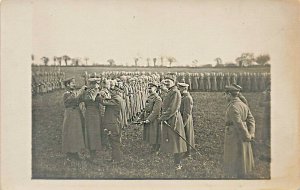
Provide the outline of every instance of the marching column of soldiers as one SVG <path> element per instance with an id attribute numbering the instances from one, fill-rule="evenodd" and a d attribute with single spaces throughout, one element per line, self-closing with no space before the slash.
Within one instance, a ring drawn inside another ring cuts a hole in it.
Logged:
<path id="1" fill-rule="evenodd" d="M 127 148 L 122 145 L 121 136 L 121 130 L 132 124 L 138 124 L 143 126 L 143 140 L 150 145 L 152 152 L 158 155 L 162 152 L 173 154 L 174 164 L 175 171 L 182 169 L 182 159 L 188 158 L 192 158 L 192 150 L 196 151 L 195 146 L 193 118 L 192 120 L 193 98 L 188 91 L 225 91 L 230 106 L 235 104 L 242 108 L 234 111 L 227 110 L 227 118 L 226 129 L 235 130 L 236 128 L 228 126 L 236 126 L 243 128 L 245 136 L 246 142 L 250 142 L 254 135 L 255 122 L 248 107 L 246 98 L 239 92 L 244 85 L 244 91 L 259 91 L 263 89 L 270 80 L 270 75 L 266 73 L 195 73 L 191 74 L 181 73 L 173 73 L 117 72 L 110 72 L 95 73 L 82 75 L 83 79 L 85 85 L 78 90 L 76 90 L 75 78 L 70 78 L 63 81 L 66 91 L 63 97 L 65 108 L 65 112 L 63 126 L 63 152 L 67 154 L 67 159 L 80 159 L 80 154 L 83 148 L 89 150 L 90 155 L 89 159 L 92 160 L 96 157 L 96 151 L 100 151 L 103 147 L 106 148 L 110 146 L 112 150 L 111 162 L 116 163 L 122 162 L 123 158 L 122 149 Z M 240 168 L 248 161 L 245 171 L 237 171 L 239 168 L 229 166 L 232 175 L 241 173 L 246 175 L 254 167 L 251 145 L 247 144 L 247 146 L 239 146 L 248 148 L 237 152 L 249 151 L 247 153 L 251 158 L 240 158 L 232 147 L 228 146 L 224 153 L 229 154 L 236 159 L 236 163 L 229 162 L 236 165 L 238 159 L 242 159 Z M 233 138 L 230 142 L 239 142 L 238 132 L 233 133 L 237 136 L 226 136 L 227 139 Z M 251 131 L 247 131 L 246 120 L 251 123 Z"/>
<path id="2" fill-rule="evenodd" d="M 63 82 L 65 79 L 65 73 L 60 71 L 37 71 L 32 73 L 32 85 L 31 87 L 32 91 L 32 95 L 43 94 L 47 93 L 60 89 L 64 89 L 64 85 Z"/>

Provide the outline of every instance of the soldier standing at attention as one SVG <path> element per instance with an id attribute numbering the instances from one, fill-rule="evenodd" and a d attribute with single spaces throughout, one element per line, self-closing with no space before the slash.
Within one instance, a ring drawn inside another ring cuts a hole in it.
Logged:
<path id="1" fill-rule="evenodd" d="M 225 137 L 224 144 L 224 170 L 226 177 L 231 178 L 246 178 L 249 173 L 253 170 L 254 166 L 254 161 L 252 149 L 251 142 L 255 135 L 255 121 L 248 106 L 241 101 L 238 97 L 239 89 L 233 86 L 227 86 L 224 93 L 225 97 L 228 102 L 225 119 L 226 119 Z"/>
<path id="2" fill-rule="evenodd" d="M 175 165 L 176 165 L 175 170 L 181 170 L 182 166 L 181 164 L 182 154 L 187 151 L 187 146 L 185 141 L 181 137 L 185 138 L 185 132 L 183 123 L 181 115 L 179 111 L 181 103 L 181 96 L 179 91 L 175 85 L 176 80 L 176 76 L 173 74 L 167 74 L 165 78 L 164 82 L 168 90 L 167 94 L 164 96 L 162 106 L 162 113 L 159 119 L 162 123 L 161 144 L 161 151 L 169 153 L 173 153 Z"/>
<path id="3" fill-rule="evenodd" d="M 78 153 L 84 149 L 85 147 L 83 129 L 83 118 L 80 111 L 79 107 L 79 103 L 81 100 L 82 94 L 84 93 L 86 86 L 84 86 L 78 91 L 75 90 L 75 78 L 71 78 L 64 81 L 64 85 L 67 91 L 63 94 L 63 100 L 65 108 L 63 124 L 62 135 L 62 152 L 67 154 L 67 159 L 69 160 L 73 158 L 75 159 L 79 159 Z"/>
<path id="4" fill-rule="evenodd" d="M 157 87 L 158 87 L 157 83 L 153 82 L 148 84 L 148 90 L 149 96 L 146 101 L 146 105 L 144 111 L 141 116 L 141 118 L 143 121 L 144 125 L 143 136 L 143 140 L 148 143 L 152 146 L 152 152 L 156 152 L 158 155 L 158 153 L 160 146 L 160 123 L 158 122 L 158 118 L 160 114 L 162 102 L 162 100 L 157 93 Z"/>
<path id="5" fill-rule="evenodd" d="M 271 103 L 271 84 L 267 84 L 267 87 L 263 93 L 263 95 L 262 100 L 261 98 L 259 105 L 263 107 L 264 107 L 264 120 L 263 124 L 262 137 L 263 143 L 269 146 L 270 146 L 270 131 L 271 125 L 270 125 Z"/>
<path id="6" fill-rule="evenodd" d="M 188 91 L 188 84 L 184 83 L 178 83 L 178 86 L 181 93 L 182 98 L 181 100 L 180 113 L 181 113 L 185 131 L 186 136 L 186 140 L 190 143 L 190 145 L 194 147 L 195 145 L 194 130 L 192 114 L 193 104 L 193 100 L 189 92 Z M 187 146 L 187 151 L 184 157 L 192 158 L 191 157 L 191 147 L 189 146 Z"/>

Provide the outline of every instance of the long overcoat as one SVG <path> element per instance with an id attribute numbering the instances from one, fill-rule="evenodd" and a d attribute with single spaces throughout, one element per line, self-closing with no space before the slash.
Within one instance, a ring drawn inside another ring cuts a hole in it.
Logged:
<path id="1" fill-rule="evenodd" d="M 78 92 L 72 91 L 68 91 L 64 93 L 63 97 L 63 101 L 65 108 L 63 124 L 62 133 L 62 152 L 65 153 L 71 152 L 72 153 L 80 152 L 81 150 L 85 148 L 84 138 L 83 117 L 81 113 L 79 108 L 80 96 L 78 96 Z"/>
<path id="2" fill-rule="evenodd" d="M 224 152 L 224 171 L 227 177 L 235 177 L 244 176 L 253 170 L 254 165 L 254 161 L 251 143 L 249 139 L 254 136 L 255 132 L 255 121 L 248 106 L 241 101 L 237 96 L 228 104 L 226 112 L 226 127 L 225 131 Z"/>
<path id="3" fill-rule="evenodd" d="M 149 96 L 146 101 L 145 109 L 142 115 L 143 120 L 148 120 L 151 122 L 147 124 L 144 124 L 143 136 L 143 140 L 150 144 L 154 145 L 155 144 L 160 144 L 160 131 L 161 127 L 159 121 L 158 123 L 158 118 L 160 115 L 161 107 L 162 103 L 162 99 L 156 93 Z"/>
<path id="4" fill-rule="evenodd" d="M 86 145 L 89 150 L 101 150 L 102 146 L 101 139 L 101 126 L 100 128 L 101 122 L 101 114 L 99 105 L 100 99 L 99 95 L 98 97 L 97 95 L 98 91 L 93 89 L 88 89 L 83 95 L 82 99 L 84 103 L 86 109 L 85 110 L 85 141 Z"/>
<path id="5" fill-rule="evenodd" d="M 193 100 L 189 92 L 186 92 L 182 94 L 181 106 L 180 107 L 180 112 L 182 116 L 184 127 L 186 135 L 186 139 L 190 144 L 190 145 L 194 147 L 195 145 L 194 130 L 192 114 L 193 104 Z"/>
<path id="6" fill-rule="evenodd" d="M 179 112 L 180 107 L 181 103 L 181 95 L 179 91 L 176 86 L 172 86 L 169 90 L 163 99 L 162 108 L 162 113 L 160 119 L 162 121 L 161 144 L 161 150 L 164 152 L 173 153 L 177 153 L 186 152 L 187 150 L 187 146 L 185 141 L 180 138 L 178 134 L 175 133 L 176 130 L 184 139 L 185 137 L 185 132 L 183 123 L 181 115 Z M 171 128 L 168 127 L 164 122 L 165 121 L 169 124 Z"/>

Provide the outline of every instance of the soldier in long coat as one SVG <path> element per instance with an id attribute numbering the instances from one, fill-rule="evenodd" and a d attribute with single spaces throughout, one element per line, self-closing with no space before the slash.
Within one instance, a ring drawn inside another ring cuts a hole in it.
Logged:
<path id="1" fill-rule="evenodd" d="M 270 131 L 271 127 L 270 123 L 271 105 L 271 87 L 269 83 L 268 85 L 264 92 L 263 93 L 262 99 L 260 101 L 259 105 L 263 107 L 264 107 L 264 116 L 262 132 L 262 139 L 265 144 L 270 145 Z"/>
<path id="2" fill-rule="evenodd" d="M 193 147 L 195 148 L 194 128 L 193 123 L 192 113 L 193 105 L 193 100 L 189 92 L 188 91 L 188 84 L 184 83 L 178 83 L 178 86 L 181 93 L 182 98 L 181 101 L 180 111 L 182 118 L 186 135 L 186 140 L 191 144 L 187 146 L 187 151 L 185 155 L 185 157 L 191 157 L 191 149 L 190 145 Z"/>
<path id="3" fill-rule="evenodd" d="M 198 82 L 197 78 L 196 73 L 192 73 L 191 80 L 192 78 L 192 85 L 191 90 L 193 91 L 197 91 L 198 89 Z"/>
<path id="4" fill-rule="evenodd" d="M 82 99 L 84 103 L 85 107 L 85 138 L 86 146 L 90 153 L 92 160 L 95 156 L 97 150 L 101 150 L 102 149 L 101 136 L 101 132 L 100 128 L 101 122 L 101 117 L 99 105 L 100 100 L 99 91 L 99 86 L 98 82 L 101 82 L 96 78 L 90 78 L 88 81 L 89 85 L 88 89 L 84 92 Z"/>
<path id="5" fill-rule="evenodd" d="M 101 141 L 102 147 L 107 150 L 108 148 L 108 141 L 105 134 L 104 133 L 104 128 L 103 123 L 105 110 L 105 106 L 101 104 L 99 105 L 100 115 L 100 127 Z M 110 82 L 105 78 L 104 78 L 101 83 L 101 89 L 99 93 L 99 98 L 102 99 L 109 99 L 110 97 L 109 88 L 110 90 Z"/>
<path id="6" fill-rule="evenodd" d="M 211 79 L 210 74 L 211 73 L 205 73 L 204 78 L 205 90 L 207 91 L 211 91 L 211 82 L 210 77 Z"/>
<path id="7" fill-rule="evenodd" d="M 159 119 L 161 109 L 162 101 L 161 97 L 156 93 L 157 89 L 157 83 L 149 83 L 148 88 L 149 96 L 146 101 L 146 105 L 144 111 L 141 116 L 141 119 L 144 121 L 143 140 L 148 143 L 152 146 L 152 150 L 153 152 L 157 152 L 159 151 L 160 143 L 160 124 L 158 121 L 158 117 Z"/>
<path id="8" fill-rule="evenodd" d="M 100 103 L 105 106 L 105 111 L 103 124 L 106 131 L 108 131 L 108 135 L 109 139 L 112 149 L 112 155 L 111 162 L 121 162 L 123 157 L 122 153 L 121 134 L 121 130 L 124 126 L 122 112 L 125 112 L 125 103 L 121 96 L 120 87 L 116 86 L 112 89 L 110 89 L 111 98 L 109 99 L 100 99 Z"/>
<path id="9" fill-rule="evenodd" d="M 217 83 L 217 78 L 216 73 L 212 73 L 211 80 L 211 90 L 216 92 L 218 90 Z"/>
<path id="10" fill-rule="evenodd" d="M 202 73 L 199 74 L 198 87 L 200 91 L 204 91 L 205 90 L 204 79 L 204 74 Z"/>
<path id="11" fill-rule="evenodd" d="M 223 91 L 223 78 L 222 73 L 217 73 L 216 76 L 217 76 L 216 81 L 217 79 L 217 85 L 218 91 Z"/>
<path id="12" fill-rule="evenodd" d="M 255 135 L 255 121 L 248 106 L 241 101 L 237 96 L 238 96 L 239 89 L 233 86 L 226 87 L 225 98 L 229 103 L 226 110 L 226 117 L 225 115 L 226 123 L 225 133 L 224 148 L 224 170 L 226 177 L 231 178 L 243 178 L 248 176 L 246 175 L 253 170 L 254 166 L 254 161 L 252 149 L 251 142 Z"/>
<path id="13" fill-rule="evenodd" d="M 174 161 L 176 166 L 176 170 L 180 170 L 182 168 L 181 161 L 182 157 L 182 153 L 187 151 L 187 146 L 185 141 L 180 138 L 179 136 L 185 137 L 184 127 L 181 115 L 179 111 L 181 103 L 181 96 L 179 91 L 175 85 L 176 80 L 176 76 L 168 74 L 165 78 L 164 82 L 169 89 L 163 100 L 162 107 L 162 113 L 159 119 L 162 123 L 161 144 L 161 151 L 175 154 L 174 155 Z M 175 131 L 177 131 L 180 135 L 176 134 Z"/>
<path id="14" fill-rule="evenodd" d="M 257 76 L 256 73 L 252 73 L 251 76 L 251 91 L 253 92 L 257 92 L 258 86 L 257 80 Z"/>
<path id="15" fill-rule="evenodd" d="M 64 116 L 62 132 L 62 152 L 67 154 L 68 159 L 72 158 L 79 159 L 78 153 L 82 151 L 85 147 L 84 137 L 83 118 L 80 111 L 79 106 L 80 101 L 85 89 L 85 85 L 78 91 L 75 90 L 75 79 L 71 78 L 64 81 L 64 85 L 65 85 L 67 90 L 63 96 L 63 101 L 65 109 Z"/>

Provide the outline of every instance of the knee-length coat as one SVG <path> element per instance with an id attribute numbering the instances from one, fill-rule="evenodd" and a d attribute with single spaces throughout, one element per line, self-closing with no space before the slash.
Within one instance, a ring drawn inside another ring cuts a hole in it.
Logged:
<path id="1" fill-rule="evenodd" d="M 162 113 L 160 118 L 158 119 L 162 122 L 161 141 L 161 149 L 163 152 L 174 153 L 178 153 L 185 152 L 187 151 L 187 147 L 186 142 L 179 137 L 173 130 L 177 131 L 182 137 L 185 137 L 185 133 L 184 126 L 181 115 L 179 112 L 180 107 L 181 103 L 181 95 L 179 91 L 176 86 L 172 86 L 169 90 L 165 96 L 164 95 L 162 106 Z M 164 122 L 165 121 L 170 125 L 172 129 L 169 128 Z"/>
<path id="2" fill-rule="evenodd" d="M 195 145 L 194 130 L 192 114 L 193 104 L 193 100 L 189 92 L 184 92 L 182 95 L 181 105 L 180 107 L 180 111 L 182 118 L 186 135 L 186 139 L 190 144 L 190 145 L 194 147 Z"/>
<path id="3" fill-rule="evenodd" d="M 85 148 L 84 138 L 83 117 L 79 108 L 79 105 L 81 97 L 81 92 L 72 91 L 68 91 L 64 93 L 63 97 L 63 101 L 65 108 L 63 124 L 62 133 L 62 152 L 65 153 L 74 153 L 79 152 L 83 149 Z"/>
<path id="4" fill-rule="evenodd" d="M 150 122 L 151 123 L 144 124 L 143 131 L 143 140 L 148 143 L 153 145 L 156 144 L 160 144 L 160 133 L 161 127 L 159 122 L 158 121 L 158 117 L 159 119 L 161 109 L 162 101 L 161 97 L 159 97 L 159 95 L 155 93 L 156 94 L 152 94 L 147 98 L 144 112 L 142 114 L 142 120 L 149 120 Z"/>
<path id="5" fill-rule="evenodd" d="M 101 127 L 100 129 L 101 121 L 101 114 L 99 104 L 100 100 L 100 96 L 97 96 L 98 91 L 94 89 L 90 89 L 86 91 L 85 92 L 82 99 L 85 105 L 85 139 L 86 147 L 90 150 L 101 150 L 102 147 L 101 142 Z"/>
<path id="6" fill-rule="evenodd" d="M 254 161 L 251 143 L 250 140 L 254 136 L 255 132 L 255 121 L 247 105 L 246 105 L 237 97 L 231 101 L 227 107 L 226 114 L 226 127 L 225 131 L 224 152 L 224 171 L 227 177 L 236 177 L 243 176 L 247 174 L 253 170 L 254 165 Z"/>

